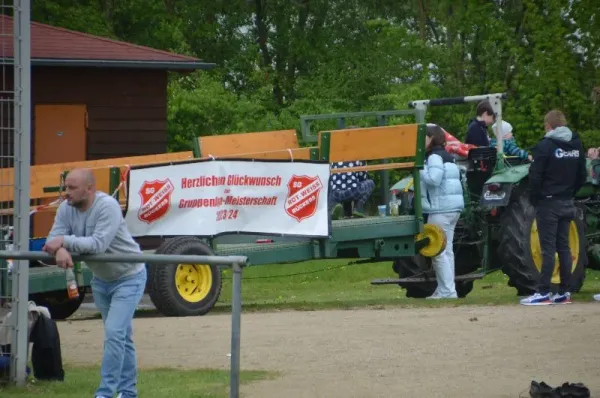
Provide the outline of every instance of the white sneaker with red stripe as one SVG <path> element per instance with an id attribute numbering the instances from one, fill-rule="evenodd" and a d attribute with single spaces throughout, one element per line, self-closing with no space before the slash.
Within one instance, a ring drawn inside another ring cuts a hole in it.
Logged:
<path id="1" fill-rule="evenodd" d="M 545 294 L 543 295 L 539 293 L 536 293 L 528 297 L 521 299 L 520 302 L 521 305 L 532 306 L 548 305 L 552 304 L 552 302 L 550 294 Z"/>

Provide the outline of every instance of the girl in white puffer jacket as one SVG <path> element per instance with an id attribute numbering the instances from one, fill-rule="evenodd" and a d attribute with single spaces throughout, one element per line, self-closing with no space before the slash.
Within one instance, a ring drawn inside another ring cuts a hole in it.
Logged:
<path id="1" fill-rule="evenodd" d="M 453 244 L 454 231 L 461 213 L 464 208 L 464 197 L 460 171 L 453 156 L 448 153 L 445 149 L 446 140 L 444 132 L 438 125 L 429 124 L 427 128 L 426 147 L 427 154 L 424 169 L 420 171 L 421 187 L 421 196 L 423 213 L 428 214 L 428 223 L 439 225 L 445 232 L 447 239 L 446 249 L 432 260 L 433 266 L 436 273 L 437 287 L 433 295 L 429 297 L 433 299 L 450 298 L 457 298 L 454 279 L 455 271 Z"/>

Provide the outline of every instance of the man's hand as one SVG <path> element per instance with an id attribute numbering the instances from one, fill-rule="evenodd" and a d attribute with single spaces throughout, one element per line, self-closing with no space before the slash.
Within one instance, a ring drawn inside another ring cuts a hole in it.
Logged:
<path id="1" fill-rule="evenodd" d="M 58 250 L 63 246 L 64 241 L 64 237 L 63 236 L 59 236 L 55 238 L 54 238 L 49 241 L 46 241 L 46 242 L 42 248 L 42 251 L 46 252 L 52 255 L 56 255 Z"/>
<path id="2" fill-rule="evenodd" d="M 73 268 L 74 265 L 73 262 L 71 255 L 67 250 L 63 248 L 59 248 L 55 256 L 56 262 L 58 266 L 59 267 L 64 269 L 69 268 Z"/>

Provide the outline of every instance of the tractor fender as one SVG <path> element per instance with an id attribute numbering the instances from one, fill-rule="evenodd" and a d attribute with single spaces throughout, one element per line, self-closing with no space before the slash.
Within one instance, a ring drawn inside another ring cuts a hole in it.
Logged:
<path id="1" fill-rule="evenodd" d="M 480 199 L 480 206 L 487 208 L 495 207 L 494 208 L 507 206 L 510 201 L 511 195 L 514 189 L 527 181 L 529 170 L 529 164 L 524 164 L 522 165 L 508 167 L 496 173 L 484 183 Z"/>

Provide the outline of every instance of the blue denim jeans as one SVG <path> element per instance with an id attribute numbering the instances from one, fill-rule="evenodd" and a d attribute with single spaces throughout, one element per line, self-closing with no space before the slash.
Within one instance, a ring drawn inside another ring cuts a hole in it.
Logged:
<path id="1" fill-rule="evenodd" d="M 91 283 L 95 304 L 101 313 L 105 331 L 104 351 L 101 366 L 101 381 L 95 395 L 110 398 L 121 392 L 123 398 L 137 398 L 137 358 L 132 336 L 133 332 L 132 323 L 134 313 L 144 293 L 147 275 L 145 266 L 141 272 L 110 282 L 106 282 L 94 277 Z"/>

